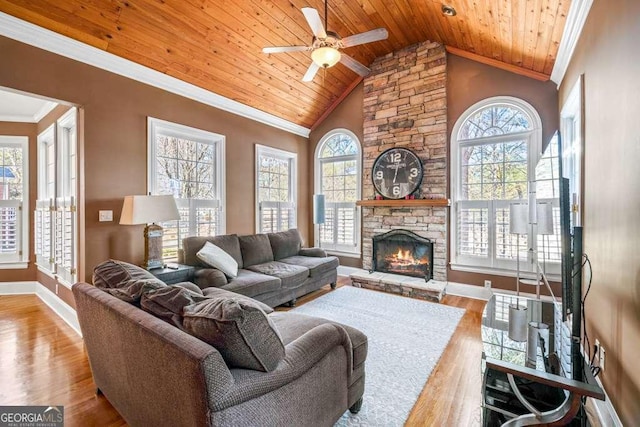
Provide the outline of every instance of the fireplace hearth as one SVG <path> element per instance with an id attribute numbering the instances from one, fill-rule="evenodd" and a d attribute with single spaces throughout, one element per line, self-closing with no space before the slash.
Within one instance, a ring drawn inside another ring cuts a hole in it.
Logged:
<path id="1" fill-rule="evenodd" d="M 419 277 L 429 281 L 432 277 L 433 244 L 431 240 L 418 235 L 408 230 L 394 230 L 381 234 L 372 236 L 373 250 L 372 271 L 399 274 L 414 277 Z"/>

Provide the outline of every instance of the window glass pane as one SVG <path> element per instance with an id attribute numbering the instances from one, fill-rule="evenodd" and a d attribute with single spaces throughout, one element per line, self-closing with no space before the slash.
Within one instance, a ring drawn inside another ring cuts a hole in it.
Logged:
<path id="1" fill-rule="evenodd" d="M 22 147 L 8 147 L 0 147 L 0 200 L 22 200 L 23 196 L 23 172 Z"/>
<path id="2" fill-rule="evenodd" d="M 346 134 L 338 133 L 327 140 L 324 144 L 320 154 L 320 158 L 335 157 L 349 155 L 354 155 L 358 153 L 358 148 L 356 143 Z"/>
<path id="3" fill-rule="evenodd" d="M 463 124 L 460 130 L 458 140 L 466 140 L 515 133 L 533 129 L 528 115 L 518 108 L 514 106 L 506 105 L 495 105 L 486 107 L 470 116 Z"/>

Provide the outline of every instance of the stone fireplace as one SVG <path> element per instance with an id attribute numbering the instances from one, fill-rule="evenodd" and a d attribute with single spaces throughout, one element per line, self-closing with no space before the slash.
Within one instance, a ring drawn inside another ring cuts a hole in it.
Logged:
<path id="1" fill-rule="evenodd" d="M 372 271 L 392 273 L 421 278 L 428 282 L 432 277 L 432 271 L 433 243 L 428 239 L 420 236 L 408 230 L 400 230 L 400 229 L 373 236 L 373 260 Z"/>
<path id="2" fill-rule="evenodd" d="M 363 269 L 374 270 L 374 240 L 376 235 L 399 229 L 407 230 L 422 238 L 430 240 L 433 245 L 430 268 L 433 278 L 438 281 L 446 281 L 448 205 L 440 203 L 428 204 L 429 200 L 444 200 L 447 196 L 448 169 L 447 162 L 446 52 L 443 45 L 426 41 L 376 59 L 371 66 L 371 73 L 364 81 L 363 202 L 372 201 L 376 196 L 371 177 L 371 168 L 379 154 L 391 147 L 405 147 L 416 153 L 424 164 L 424 175 L 415 200 L 388 201 L 395 203 L 373 205 L 362 203 Z"/>

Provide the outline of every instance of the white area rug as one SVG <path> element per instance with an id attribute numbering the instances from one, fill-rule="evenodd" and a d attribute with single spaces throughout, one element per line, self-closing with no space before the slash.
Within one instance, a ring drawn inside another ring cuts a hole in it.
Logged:
<path id="1" fill-rule="evenodd" d="M 365 386 L 364 401 L 361 411 L 356 415 L 346 412 L 335 426 L 402 426 L 451 337 L 465 310 L 434 303 L 352 287 L 345 286 L 292 310 L 299 313 L 325 318 L 355 327 L 367 335 L 369 345 L 365 368 Z"/>

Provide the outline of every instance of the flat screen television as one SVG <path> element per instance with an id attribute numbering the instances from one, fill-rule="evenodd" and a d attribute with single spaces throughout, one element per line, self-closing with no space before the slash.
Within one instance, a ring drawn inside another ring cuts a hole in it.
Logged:
<path id="1" fill-rule="evenodd" d="M 571 376 L 580 382 L 583 378 L 584 361 L 580 351 L 582 312 L 581 308 L 582 288 L 582 227 L 573 227 L 572 222 L 572 197 L 570 191 L 570 179 L 566 177 L 563 169 L 562 146 L 561 134 L 557 131 L 547 145 L 536 168 L 536 182 L 548 182 L 547 191 L 559 200 L 557 213 L 559 220 L 559 242 L 560 274 L 563 321 L 569 321 L 571 332 Z M 542 190 L 538 183 L 538 193 Z"/>

